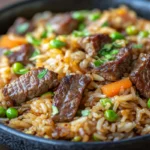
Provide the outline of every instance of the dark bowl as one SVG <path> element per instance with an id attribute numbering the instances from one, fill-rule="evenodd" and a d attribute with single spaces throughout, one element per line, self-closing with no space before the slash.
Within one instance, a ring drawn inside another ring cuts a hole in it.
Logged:
<path id="1" fill-rule="evenodd" d="M 4 34 L 8 28 L 18 16 L 23 16 L 27 18 L 31 18 L 35 13 L 40 12 L 45 10 L 49 10 L 55 12 L 61 12 L 74 10 L 98 8 L 103 9 L 107 9 L 111 7 L 116 7 L 122 4 L 125 4 L 137 12 L 140 16 L 145 18 L 150 19 L 150 1 L 146 0 L 90 0 L 30 0 L 26 0 L 26 1 L 15 4 L 6 8 L 0 10 L 0 34 Z M 8 146 L 12 150 L 71 150 L 105 150 L 103 149 L 110 150 L 134 150 L 150 149 L 150 145 L 149 143 L 150 139 L 150 135 L 141 136 L 130 139 L 123 140 L 115 142 L 91 142 L 83 143 L 79 142 L 75 143 L 76 142 L 49 140 L 29 135 L 19 132 L 4 125 L 0 123 L 0 150 L 4 150 L 4 146 Z"/>

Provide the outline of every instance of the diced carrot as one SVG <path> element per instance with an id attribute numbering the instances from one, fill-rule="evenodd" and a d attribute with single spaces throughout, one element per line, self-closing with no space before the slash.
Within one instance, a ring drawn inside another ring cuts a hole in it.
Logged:
<path id="1" fill-rule="evenodd" d="M 12 35 L 3 35 L 0 39 L 0 47 L 12 48 L 23 44 L 27 43 L 26 39 L 23 37 Z"/>
<path id="2" fill-rule="evenodd" d="M 126 89 L 131 87 L 132 85 L 132 84 L 129 78 L 126 78 L 121 80 L 105 85 L 101 87 L 103 94 L 104 94 L 109 97 L 115 96 L 115 95 L 119 94 L 120 90 L 122 89 Z"/>

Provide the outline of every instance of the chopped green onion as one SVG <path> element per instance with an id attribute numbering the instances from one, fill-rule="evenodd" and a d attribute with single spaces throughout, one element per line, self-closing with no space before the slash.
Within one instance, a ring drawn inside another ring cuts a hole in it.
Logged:
<path id="1" fill-rule="evenodd" d="M 75 136 L 72 140 L 72 141 L 77 142 L 81 141 L 82 137 L 81 139 L 81 136 Z"/>
<path id="2" fill-rule="evenodd" d="M 48 32 L 46 30 L 42 33 L 41 38 L 47 38 L 48 34 Z"/>
<path id="3" fill-rule="evenodd" d="M 115 41 L 116 40 L 120 39 L 124 39 L 124 35 L 122 35 L 122 34 L 118 32 L 115 32 L 110 34 L 111 39 Z"/>
<path id="4" fill-rule="evenodd" d="M 35 49 L 31 56 L 31 58 L 35 57 L 40 54 L 40 52 L 37 48 L 36 51 Z"/>
<path id="5" fill-rule="evenodd" d="M 78 29 L 79 31 L 83 31 L 85 29 L 86 25 L 84 23 L 80 23 Z"/>
<path id="6" fill-rule="evenodd" d="M 107 22 L 105 22 L 100 26 L 103 27 L 108 27 L 109 26 L 109 22 L 105 21 Z"/>
<path id="7" fill-rule="evenodd" d="M 101 100 L 100 98 L 100 103 L 101 103 L 103 107 L 105 107 L 109 104 L 111 107 L 112 105 L 112 103 L 110 99 L 108 98 L 102 98 Z"/>
<path id="8" fill-rule="evenodd" d="M 115 55 L 119 53 L 119 50 L 115 49 L 110 52 L 111 55 Z"/>
<path id="9" fill-rule="evenodd" d="M 109 54 L 108 53 L 112 48 L 113 45 L 111 44 L 105 44 L 103 47 L 98 53 L 99 54 L 102 56 L 107 55 L 105 54 Z"/>
<path id="10" fill-rule="evenodd" d="M 84 30 L 85 31 L 75 31 L 71 34 L 76 37 L 82 37 L 90 35 L 89 34 L 89 32 Z"/>
<path id="11" fill-rule="evenodd" d="M 16 27 L 16 30 L 18 34 L 22 34 L 26 32 L 27 31 L 29 27 L 29 23 L 28 22 L 24 22 L 26 23 L 21 24 Z"/>
<path id="12" fill-rule="evenodd" d="M 90 113 L 90 111 L 88 110 L 82 110 L 81 112 L 82 116 L 88 116 Z"/>
<path id="13" fill-rule="evenodd" d="M 9 50 L 7 50 L 2 53 L 6 56 L 9 56 L 13 54 L 13 52 Z"/>
<path id="14" fill-rule="evenodd" d="M 147 107 L 150 108 L 150 99 L 148 99 L 147 103 Z"/>
<path id="15" fill-rule="evenodd" d="M 135 49 L 142 49 L 143 47 L 143 45 L 141 44 L 135 44 L 131 46 Z"/>
<path id="16" fill-rule="evenodd" d="M 58 108 L 56 106 L 52 105 L 52 114 L 53 116 L 59 113 Z"/>
<path id="17" fill-rule="evenodd" d="M 38 75 L 37 77 L 40 79 L 41 79 L 47 74 L 48 70 L 47 69 L 43 69 Z"/>
<path id="18" fill-rule="evenodd" d="M 77 20 L 79 21 L 83 21 L 88 13 L 88 11 L 84 10 L 80 11 L 76 11 L 72 13 L 72 17 Z"/>
<path id="19" fill-rule="evenodd" d="M 95 67 L 98 67 L 105 63 L 105 60 L 101 59 L 99 59 L 95 61 L 94 62 Z"/>
<path id="20" fill-rule="evenodd" d="M 51 25 L 49 24 L 47 24 L 46 27 L 46 29 L 48 33 L 52 33 L 53 31 L 53 29 Z"/>
<path id="21" fill-rule="evenodd" d="M 62 41 L 55 39 L 53 40 L 51 40 L 50 43 L 50 47 L 53 48 L 61 48 L 67 45 L 66 44 L 66 43 Z"/>
<path id="22" fill-rule="evenodd" d="M 34 45 L 39 46 L 41 44 L 41 40 L 39 40 L 34 37 L 30 34 L 27 34 L 26 37 L 28 42 Z"/>
<path id="23" fill-rule="evenodd" d="M 16 73 L 22 75 L 27 73 L 28 71 L 29 73 L 29 70 L 25 68 L 21 69 Z"/>
<path id="24" fill-rule="evenodd" d="M 101 13 L 99 12 L 93 12 L 93 13 L 89 15 L 89 20 L 94 21 L 95 21 L 101 17 Z"/>

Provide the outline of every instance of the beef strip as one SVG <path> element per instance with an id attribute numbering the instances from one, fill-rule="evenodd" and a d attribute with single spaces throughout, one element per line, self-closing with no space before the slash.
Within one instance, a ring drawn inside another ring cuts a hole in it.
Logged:
<path id="1" fill-rule="evenodd" d="M 77 74 L 75 75 L 70 75 L 63 78 L 56 92 L 55 93 L 53 105 L 57 107 L 59 111 L 59 113 L 54 116 L 53 115 L 53 120 L 57 122 L 71 121 L 74 117 L 76 113 L 79 106 L 80 102 L 82 98 L 83 92 L 86 87 L 90 81 L 90 78 L 84 75 L 81 75 Z"/>
<path id="2" fill-rule="evenodd" d="M 65 13 L 67 14 L 60 14 L 53 17 L 49 22 L 52 28 L 56 34 L 69 34 L 78 27 L 78 21 L 72 18 L 71 14 Z"/>
<path id="3" fill-rule="evenodd" d="M 25 45 L 21 45 L 19 50 L 14 52 L 8 56 L 7 56 L 9 59 L 10 64 L 12 64 L 16 62 L 20 62 L 25 65 L 28 65 L 26 64 L 30 63 L 29 57 L 30 58 L 34 51 L 34 47 L 32 45 L 28 44 L 23 44 Z"/>
<path id="4" fill-rule="evenodd" d="M 125 47 L 120 49 L 119 53 L 117 55 L 115 60 L 113 61 L 106 62 L 106 63 L 97 68 L 93 69 L 93 73 L 94 72 L 100 75 L 104 78 L 109 81 L 115 81 L 121 78 L 124 74 L 125 73 L 129 73 L 130 69 L 131 71 L 132 55 L 132 50 L 130 46 L 129 47 Z"/>
<path id="5" fill-rule="evenodd" d="M 34 25 L 24 18 L 22 17 L 18 17 L 20 18 L 17 18 L 12 26 L 8 29 L 8 33 L 13 33 L 19 35 L 24 35 L 28 32 L 30 32 L 34 29 Z M 26 27 L 23 28 L 27 29 L 23 32 L 18 32 L 17 28 L 21 25 L 25 25 Z"/>
<path id="6" fill-rule="evenodd" d="M 150 54 L 142 54 L 144 53 L 140 54 L 139 58 L 136 63 L 134 67 L 134 68 L 130 74 L 130 78 L 132 82 L 136 87 L 137 89 L 140 93 L 142 95 L 146 98 L 150 98 L 150 89 L 149 91 L 150 87 Z"/>
<path id="7" fill-rule="evenodd" d="M 47 70 L 47 72 L 44 77 L 39 79 L 38 76 L 38 74 L 42 72 L 45 69 L 43 68 L 37 68 L 39 69 L 35 69 L 21 76 L 4 87 L 2 91 L 4 96 L 10 99 L 17 103 L 15 104 L 20 104 L 35 97 L 37 97 L 46 92 L 50 89 L 55 88 L 58 84 L 57 78 L 57 74 L 51 71 Z"/>
<path id="8" fill-rule="evenodd" d="M 110 43 L 111 41 L 111 39 L 108 35 L 104 34 L 95 34 L 97 35 L 92 35 L 82 38 L 79 42 L 79 44 L 83 50 L 84 49 L 90 56 L 94 56 L 98 54 L 97 53 L 106 43 Z"/>

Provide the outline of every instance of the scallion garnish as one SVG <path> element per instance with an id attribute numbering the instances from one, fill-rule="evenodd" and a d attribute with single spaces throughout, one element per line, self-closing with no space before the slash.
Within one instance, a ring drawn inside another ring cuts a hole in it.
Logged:
<path id="1" fill-rule="evenodd" d="M 142 49 L 143 45 L 141 44 L 135 44 L 131 46 L 135 49 Z"/>
<path id="2" fill-rule="evenodd" d="M 16 27 L 16 30 L 18 34 L 22 34 L 26 32 L 27 31 L 29 27 L 29 23 L 28 22 L 24 22 L 26 23 L 21 24 Z"/>
<path id="3" fill-rule="evenodd" d="M 37 77 L 40 79 L 41 79 L 47 74 L 48 70 L 47 69 L 43 69 L 38 75 Z"/>
<path id="4" fill-rule="evenodd" d="M 6 56 L 9 56 L 13 54 L 13 52 L 9 50 L 7 50 L 2 53 Z"/>
<path id="5" fill-rule="evenodd" d="M 88 110 L 82 110 L 81 112 L 82 116 L 88 116 L 90 113 L 90 111 Z"/>
<path id="6" fill-rule="evenodd" d="M 56 106 L 52 105 L 52 114 L 53 116 L 59 113 L 58 108 Z"/>

